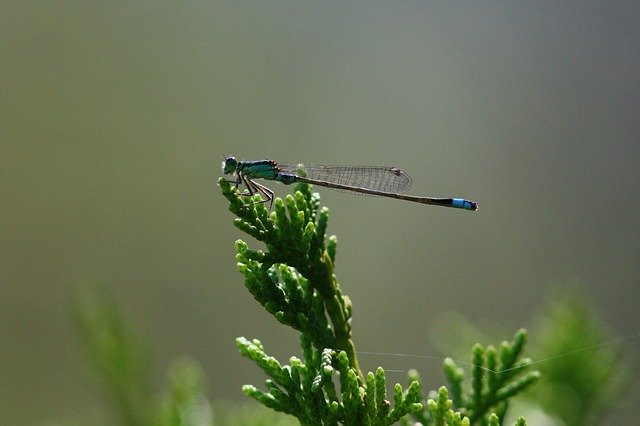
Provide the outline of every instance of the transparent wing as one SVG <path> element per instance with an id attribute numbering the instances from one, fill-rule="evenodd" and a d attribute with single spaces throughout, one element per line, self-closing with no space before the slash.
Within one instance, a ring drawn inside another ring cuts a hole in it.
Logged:
<path id="1" fill-rule="evenodd" d="M 411 187 L 412 181 L 409 175 L 399 168 L 386 166 L 329 166 L 317 165 L 285 164 L 278 163 L 281 172 L 320 181 L 333 183 L 384 192 L 395 193 L 406 193 Z"/>

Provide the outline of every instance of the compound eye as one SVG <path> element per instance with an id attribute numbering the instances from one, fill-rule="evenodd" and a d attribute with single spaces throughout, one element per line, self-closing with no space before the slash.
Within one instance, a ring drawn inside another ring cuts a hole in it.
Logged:
<path id="1" fill-rule="evenodd" d="M 236 158 L 231 156 L 232 157 L 227 157 L 222 164 L 222 170 L 224 174 L 231 174 L 235 172 L 236 171 L 238 162 L 237 162 Z"/>

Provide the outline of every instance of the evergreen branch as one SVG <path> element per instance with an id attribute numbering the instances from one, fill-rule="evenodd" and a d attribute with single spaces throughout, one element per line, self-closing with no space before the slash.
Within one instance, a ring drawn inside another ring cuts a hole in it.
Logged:
<path id="1" fill-rule="evenodd" d="M 532 362 L 520 357 L 525 341 L 525 331 L 517 333 L 512 342 L 502 344 L 499 351 L 492 347 L 473 346 L 471 391 L 466 393 L 463 387 L 464 371 L 448 358 L 444 361 L 444 369 L 451 386 L 451 399 L 445 386 L 424 403 L 417 372 L 410 372 L 407 390 L 397 383 L 393 388 L 393 404 L 388 400 L 386 375 L 381 367 L 365 376 L 360 371 L 355 347 L 351 334 L 352 301 L 341 291 L 334 270 L 338 239 L 325 236 L 329 214 L 326 208 L 320 208 L 318 195 L 312 193 L 309 184 L 298 185 L 294 196 L 273 199 L 274 212 L 269 212 L 259 196 L 242 195 L 224 179 L 219 179 L 219 185 L 230 203 L 228 208 L 237 216 L 233 225 L 267 245 L 265 251 L 251 249 L 242 240 L 236 241 L 238 268 L 245 278 L 245 285 L 256 300 L 280 322 L 300 332 L 302 359 L 291 357 L 288 366 L 267 355 L 260 341 L 238 338 L 236 342 L 241 354 L 253 360 L 269 376 L 263 391 L 249 384 L 243 387 L 244 393 L 266 406 L 295 416 L 302 425 L 360 425 L 385 426 L 401 421 L 406 425 L 410 416 L 425 425 L 441 425 L 498 424 L 506 411 L 508 398 L 530 386 L 539 376 L 536 372 L 520 375 Z"/>
<path id="2" fill-rule="evenodd" d="M 320 349 L 327 347 L 346 351 L 351 365 L 357 372 L 360 382 L 364 382 L 359 367 L 350 327 L 351 307 L 349 299 L 341 294 L 333 270 L 333 262 L 335 258 L 336 240 L 332 239 L 329 244 L 330 252 L 325 249 L 325 232 L 328 220 L 328 209 L 319 210 L 319 197 L 311 193 L 310 185 L 300 184 L 295 196 L 286 196 L 286 204 L 277 197 L 274 202 L 274 212 L 269 213 L 258 196 L 244 197 L 229 182 L 221 178 L 219 182 L 223 195 L 230 201 L 229 208 L 237 217 L 233 223 L 237 227 L 267 245 L 267 253 L 250 250 L 245 242 L 237 241 L 236 246 L 239 270 L 245 275 L 245 284 L 254 297 L 279 321 L 301 332 L 311 332 L 313 346 Z M 322 303 L 316 299 L 315 294 L 321 295 Z M 327 317 L 333 326 L 329 330 Z"/>
<path id="3" fill-rule="evenodd" d="M 464 373 L 452 359 L 446 359 L 443 364 L 443 368 L 453 390 L 454 407 L 469 418 L 471 423 L 490 424 L 494 415 L 498 419 L 504 418 L 508 405 L 508 399 L 528 388 L 541 377 L 538 371 L 525 372 L 532 362 L 528 358 L 520 359 L 526 342 L 526 331 L 521 329 L 514 336 L 511 342 L 502 342 L 499 353 L 493 345 L 485 348 L 478 344 L 473 347 L 472 354 L 472 376 L 471 391 L 469 395 L 465 395 L 462 386 L 464 378 Z"/>

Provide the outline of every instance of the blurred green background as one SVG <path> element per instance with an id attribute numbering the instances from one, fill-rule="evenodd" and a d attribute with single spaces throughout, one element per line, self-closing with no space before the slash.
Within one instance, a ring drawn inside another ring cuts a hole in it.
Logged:
<path id="1" fill-rule="evenodd" d="M 329 232 L 339 235 L 337 271 L 343 289 L 354 301 L 354 336 L 359 350 L 440 355 L 429 342 L 435 318 L 448 311 L 462 312 L 481 328 L 500 330 L 506 339 L 519 327 L 529 326 L 551 289 L 577 282 L 617 337 L 639 333 L 640 235 L 640 78 L 639 2 L 592 5 L 576 2 L 553 4 L 386 2 L 52 2 L 6 2 L 0 9 L 0 163 L 0 414 L 4 424 L 43 424 L 50 421 L 109 422 L 108 412 L 68 316 L 73 285 L 89 282 L 107 287 L 154 351 L 159 384 L 170 361 L 185 353 L 201 362 L 212 400 L 242 400 L 241 384 L 263 382 L 263 373 L 236 352 L 234 337 L 260 338 L 269 352 L 284 361 L 298 350 L 298 335 L 277 325 L 249 296 L 235 267 L 233 242 L 241 236 L 216 185 L 222 156 L 327 164 L 389 164 L 404 168 L 413 177 L 413 195 L 462 196 L 480 203 L 476 213 L 378 199 L 322 190 L 323 203 L 332 209 Z M 428 389 L 442 384 L 439 360 L 362 356 L 363 368 L 419 369 Z M 638 412 L 633 395 L 610 421 Z M 624 352 L 638 360 L 638 337 L 623 341 Z M 282 197 L 292 188 L 272 184 Z"/>

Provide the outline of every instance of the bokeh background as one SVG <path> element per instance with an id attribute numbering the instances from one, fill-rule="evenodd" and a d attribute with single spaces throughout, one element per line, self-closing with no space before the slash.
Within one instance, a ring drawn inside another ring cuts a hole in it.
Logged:
<path id="1" fill-rule="evenodd" d="M 622 340 L 624 352 L 638 359 L 640 260 L 640 24 L 640 3 L 553 3 L 380 1 L 360 2 L 26 2 L 6 2 L 0 9 L 0 203 L 0 415 L 5 425 L 72 421 L 110 424 L 109 410 L 95 385 L 68 311 L 73 286 L 88 282 L 107 287 L 154 353 L 158 384 L 172 359 L 187 353 L 203 366 L 211 399 L 242 401 L 241 384 L 263 382 L 263 372 L 237 354 L 234 337 L 260 338 L 269 352 L 284 361 L 298 350 L 298 336 L 270 319 L 248 294 L 235 267 L 233 242 L 241 236 L 216 185 L 222 156 L 326 164 L 386 164 L 400 166 L 412 175 L 415 195 L 460 196 L 478 201 L 481 209 L 474 213 L 321 190 L 323 203 L 331 208 L 330 232 L 339 236 L 337 271 L 342 287 L 354 302 L 354 338 L 360 350 L 441 356 L 429 341 L 435 319 L 449 311 L 462 313 L 482 329 L 501 329 L 503 339 L 532 322 L 552 288 L 576 285 L 595 305 L 615 336 L 637 336 Z M 428 389 L 441 385 L 440 360 L 361 356 L 365 368 L 420 369 Z M 611 425 L 637 411 L 637 397 L 612 414 Z M 273 184 L 278 195 L 285 196 L 292 188 Z"/>

